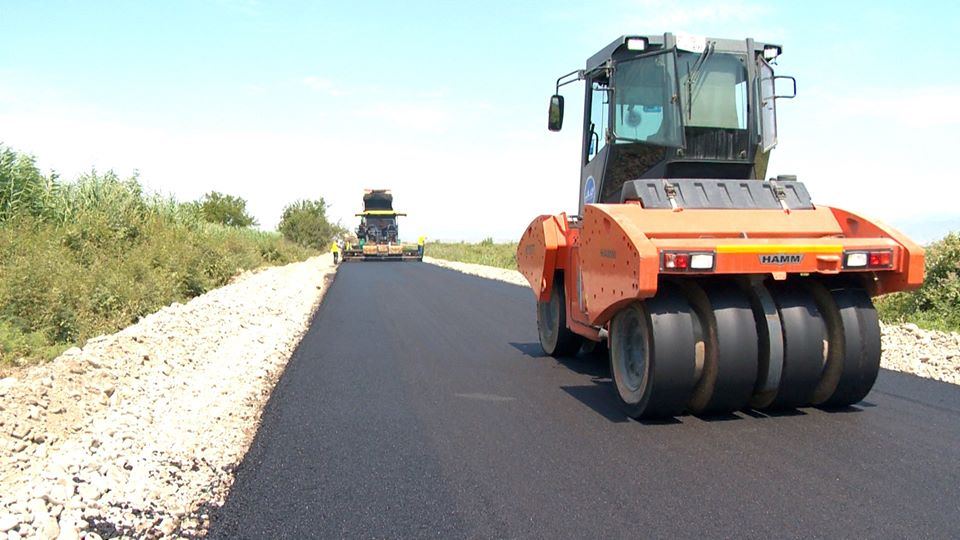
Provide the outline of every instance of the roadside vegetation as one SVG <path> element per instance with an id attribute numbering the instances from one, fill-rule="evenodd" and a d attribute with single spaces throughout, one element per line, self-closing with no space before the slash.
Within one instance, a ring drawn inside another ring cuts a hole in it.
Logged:
<path id="1" fill-rule="evenodd" d="M 330 222 L 327 216 L 327 205 L 323 198 L 316 200 L 299 200 L 289 205 L 284 209 L 278 229 L 285 238 L 302 246 L 323 251 L 329 249 L 334 238 L 342 237 L 347 231 L 338 224 Z"/>
<path id="2" fill-rule="evenodd" d="M 172 302 L 181 302 L 222 285 L 244 270 L 301 260 L 317 252 L 284 239 L 280 233 L 255 230 L 243 199 L 212 192 L 199 201 L 185 203 L 146 192 L 135 177 L 123 179 L 112 173 L 90 172 L 69 183 L 39 170 L 32 157 L 0 145 L 0 366 L 49 359 L 67 348 L 96 335 L 113 332 Z"/>
<path id="3" fill-rule="evenodd" d="M 886 322 L 910 322 L 927 329 L 950 331 L 960 331 L 960 233 L 954 232 L 926 247 L 926 274 L 923 286 L 916 291 L 888 295 L 878 299 L 877 304 L 881 318 Z"/>
<path id="4" fill-rule="evenodd" d="M 960 233 L 954 232 L 926 247 L 926 278 L 923 286 L 916 291 L 886 295 L 877 299 L 876 304 L 882 320 L 887 323 L 909 322 L 926 329 L 946 331 L 960 331 Z M 485 265 L 516 270 L 516 243 L 494 243 L 491 238 L 478 243 L 444 243 L 432 242 L 427 245 L 426 255 L 436 258 Z"/>
<path id="5" fill-rule="evenodd" d="M 425 247 L 425 256 L 448 260 L 485 265 L 516 270 L 516 243 L 495 243 L 492 238 L 487 238 L 478 243 L 471 243 L 461 242 L 457 243 L 429 242 Z"/>
<path id="6" fill-rule="evenodd" d="M 234 227 L 249 227 L 258 225 L 257 221 L 247 212 L 246 201 L 242 198 L 214 191 L 210 191 L 195 203 L 202 218 L 207 222 Z"/>

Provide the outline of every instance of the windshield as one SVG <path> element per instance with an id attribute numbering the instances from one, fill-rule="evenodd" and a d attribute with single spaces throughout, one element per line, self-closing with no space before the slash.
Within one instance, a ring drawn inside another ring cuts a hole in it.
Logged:
<path id="1" fill-rule="evenodd" d="M 714 52 L 710 47 L 704 53 L 678 52 L 676 56 L 670 51 L 618 63 L 613 73 L 614 105 L 612 129 L 616 143 L 642 142 L 655 145 L 680 147 L 684 145 L 684 127 L 741 130 L 747 130 L 748 97 L 747 72 L 744 55 Z"/>
<path id="2" fill-rule="evenodd" d="M 679 106 L 676 94 L 677 83 L 673 52 L 671 51 L 618 63 L 613 74 L 614 99 L 613 130 L 615 142 L 642 142 L 665 146 L 683 146 L 683 137 Z"/>
<path id="3" fill-rule="evenodd" d="M 395 225 L 396 221 L 394 217 L 369 217 L 369 216 L 364 219 L 364 224 L 369 228 L 374 228 L 383 229 L 389 227 L 387 226 Z"/>
<path id="4" fill-rule="evenodd" d="M 747 72 L 743 56 L 723 53 L 714 53 L 709 48 L 703 53 L 679 52 L 677 61 L 680 80 L 680 95 L 683 106 L 684 122 L 687 127 L 715 128 L 747 130 Z"/>

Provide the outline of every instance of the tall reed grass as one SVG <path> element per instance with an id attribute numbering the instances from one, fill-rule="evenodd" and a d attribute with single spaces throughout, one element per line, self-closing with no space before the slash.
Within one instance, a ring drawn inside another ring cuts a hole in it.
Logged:
<path id="1" fill-rule="evenodd" d="M 123 179 L 114 174 L 93 171 L 70 183 L 40 172 L 33 158 L 0 145 L 0 365 L 47 359 L 93 336 L 115 331 L 171 302 L 182 301 L 222 285 L 242 270 L 305 259 L 316 252 L 286 241 L 277 233 L 205 223 L 196 205 L 146 192 L 135 177 Z"/>

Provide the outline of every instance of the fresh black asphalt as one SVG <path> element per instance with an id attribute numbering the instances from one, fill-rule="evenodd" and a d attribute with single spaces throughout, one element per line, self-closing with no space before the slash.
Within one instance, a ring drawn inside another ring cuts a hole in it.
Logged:
<path id="1" fill-rule="evenodd" d="M 437 538 L 872 537 L 960 537 L 960 388 L 884 370 L 867 400 L 845 411 L 800 410 L 774 416 L 746 412 L 712 420 L 686 416 L 664 423 L 640 423 L 623 417 L 612 398 L 607 364 L 593 355 L 559 360 L 543 356 L 538 344 L 533 297 L 528 289 L 466 275 L 421 263 L 347 263 L 341 267 L 309 329 L 267 404 L 260 427 L 224 507 L 213 513 L 213 538 Z"/>

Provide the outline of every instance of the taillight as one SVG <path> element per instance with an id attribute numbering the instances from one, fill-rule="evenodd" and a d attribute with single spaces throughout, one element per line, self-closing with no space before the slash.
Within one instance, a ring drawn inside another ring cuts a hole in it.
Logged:
<path id="1" fill-rule="evenodd" d="M 689 255 L 680 253 L 664 253 L 664 268 L 669 269 L 684 270 L 688 268 L 689 264 Z"/>
<path id="2" fill-rule="evenodd" d="M 678 272 L 687 271 L 712 271 L 714 267 L 715 255 L 713 252 L 684 252 L 671 251 L 662 253 L 661 262 L 661 270 Z"/>
<path id="3" fill-rule="evenodd" d="M 889 268 L 893 266 L 893 251 L 889 250 L 850 251 L 844 252 L 844 268 L 852 269 L 865 268 L 871 268 L 876 269 Z"/>
<path id="4" fill-rule="evenodd" d="M 887 267 L 891 266 L 892 262 L 892 253 L 889 251 L 885 251 L 881 252 L 871 252 L 869 255 L 869 267 Z"/>

